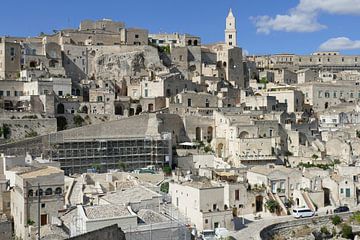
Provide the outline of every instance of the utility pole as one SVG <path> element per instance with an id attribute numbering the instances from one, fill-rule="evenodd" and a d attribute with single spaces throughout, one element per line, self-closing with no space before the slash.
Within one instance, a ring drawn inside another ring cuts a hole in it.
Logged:
<path id="1" fill-rule="evenodd" d="M 40 233 L 41 225 L 41 221 L 40 206 L 40 202 L 41 198 L 40 193 L 40 185 L 38 182 L 38 240 L 42 239 L 41 238 Z"/>

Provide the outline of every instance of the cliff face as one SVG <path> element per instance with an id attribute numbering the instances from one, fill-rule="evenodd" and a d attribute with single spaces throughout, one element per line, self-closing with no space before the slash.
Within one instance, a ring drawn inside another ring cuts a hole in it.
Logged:
<path id="1" fill-rule="evenodd" d="M 94 76 L 97 79 L 121 79 L 125 77 L 135 77 L 148 76 L 148 70 L 160 70 L 165 68 L 165 67 L 160 60 L 159 55 L 157 49 L 149 46 L 110 46 L 101 48 L 95 53 L 91 62 L 92 67 L 92 71 L 90 75 Z"/>

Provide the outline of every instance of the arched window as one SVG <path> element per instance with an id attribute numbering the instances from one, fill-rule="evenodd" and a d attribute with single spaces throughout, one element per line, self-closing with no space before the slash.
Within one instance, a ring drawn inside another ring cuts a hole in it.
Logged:
<path id="1" fill-rule="evenodd" d="M 188 45 L 191 46 L 192 44 L 192 40 L 188 40 Z"/>
<path id="2" fill-rule="evenodd" d="M 34 193 L 32 189 L 31 188 L 28 192 L 28 196 L 31 197 L 35 194 Z"/>
<path id="3" fill-rule="evenodd" d="M 36 196 L 40 196 L 38 195 L 43 196 L 43 190 L 41 189 L 37 190 L 36 191 Z"/>
<path id="4" fill-rule="evenodd" d="M 197 46 L 198 44 L 198 40 L 194 40 L 194 46 Z"/>
<path id="5" fill-rule="evenodd" d="M 51 188 L 47 188 L 45 192 L 45 195 L 52 195 L 52 191 L 53 192 Z"/>
<path id="6" fill-rule="evenodd" d="M 62 188 L 59 187 L 55 189 L 55 193 L 56 195 L 60 195 L 62 192 Z"/>

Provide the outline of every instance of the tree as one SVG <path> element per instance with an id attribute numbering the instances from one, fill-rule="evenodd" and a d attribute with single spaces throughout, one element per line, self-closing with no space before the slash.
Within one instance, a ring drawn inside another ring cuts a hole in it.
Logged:
<path id="1" fill-rule="evenodd" d="M 270 212 L 273 213 L 279 208 L 279 203 L 277 201 L 273 200 L 268 200 L 265 205 Z"/>
<path id="2" fill-rule="evenodd" d="M 346 224 L 345 223 L 342 227 L 342 237 L 348 239 L 352 239 L 353 237 L 352 227 Z"/>

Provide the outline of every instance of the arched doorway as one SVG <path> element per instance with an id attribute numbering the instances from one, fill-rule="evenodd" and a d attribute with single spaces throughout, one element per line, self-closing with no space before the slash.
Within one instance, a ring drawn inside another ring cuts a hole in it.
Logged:
<path id="1" fill-rule="evenodd" d="M 136 115 L 138 115 L 142 112 L 142 108 L 140 104 L 138 107 L 137 105 L 136 111 Z"/>
<path id="2" fill-rule="evenodd" d="M 249 138 L 249 133 L 247 131 L 243 131 L 239 134 L 239 138 L 242 139 Z"/>
<path id="3" fill-rule="evenodd" d="M 115 115 L 123 115 L 123 109 L 122 105 L 118 104 L 119 105 L 115 105 Z"/>
<path id="4" fill-rule="evenodd" d="M 151 102 L 149 105 L 148 103 L 148 111 L 150 112 L 154 111 L 154 106 Z"/>
<path id="5" fill-rule="evenodd" d="M 223 150 L 224 146 L 221 142 L 219 145 L 218 143 L 217 152 L 218 157 L 223 157 Z"/>
<path id="6" fill-rule="evenodd" d="M 201 141 L 202 139 L 202 135 L 201 137 L 202 133 L 202 132 L 200 127 L 196 127 L 196 139 L 197 141 Z"/>
<path id="7" fill-rule="evenodd" d="M 81 94 L 81 93 L 80 89 L 76 89 L 75 92 L 76 96 L 80 96 Z"/>
<path id="8" fill-rule="evenodd" d="M 88 107 L 87 106 L 83 106 L 81 110 L 82 113 L 84 113 L 88 114 Z"/>
<path id="9" fill-rule="evenodd" d="M 59 105 L 58 103 L 57 109 L 57 113 L 60 114 L 64 114 L 65 112 L 65 108 L 63 104 L 61 102 Z"/>
<path id="10" fill-rule="evenodd" d="M 131 108 L 129 110 L 129 116 L 133 116 L 134 114 L 134 110 L 135 109 Z"/>
<path id="11" fill-rule="evenodd" d="M 327 188 L 323 188 L 324 194 L 324 206 L 326 206 L 331 205 L 330 196 L 330 190 Z"/>
<path id="12" fill-rule="evenodd" d="M 207 138 L 208 142 L 212 142 L 211 141 L 213 137 L 213 130 L 212 126 L 209 126 L 207 131 L 207 135 L 208 137 Z"/>
<path id="13" fill-rule="evenodd" d="M 259 195 L 260 196 L 256 196 L 256 205 L 255 203 L 256 207 L 256 212 L 262 212 L 263 210 L 263 196 Z"/>
<path id="14" fill-rule="evenodd" d="M 35 68 L 37 66 L 37 62 L 35 61 L 31 61 L 29 64 L 30 69 L 31 68 Z"/>
<path id="15" fill-rule="evenodd" d="M 198 44 L 198 40 L 194 40 L 194 46 L 197 46 Z"/>

